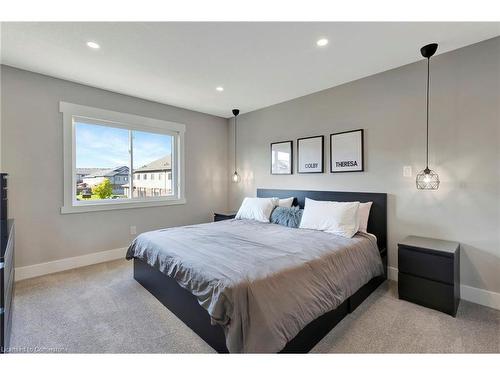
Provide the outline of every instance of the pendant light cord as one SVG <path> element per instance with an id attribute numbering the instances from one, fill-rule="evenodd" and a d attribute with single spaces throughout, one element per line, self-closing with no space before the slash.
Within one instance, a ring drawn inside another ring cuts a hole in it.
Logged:
<path id="1" fill-rule="evenodd" d="M 237 159 L 237 114 L 235 117 L 235 121 L 234 138 L 234 170 L 236 173 Z"/>
<path id="2" fill-rule="evenodd" d="M 429 151 L 429 96 L 430 76 L 430 57 L 428 58 L 427 69 L 427 112 L 426 117 L 427 115 L 426 134 L 426 169 L 428 169 Z"/>

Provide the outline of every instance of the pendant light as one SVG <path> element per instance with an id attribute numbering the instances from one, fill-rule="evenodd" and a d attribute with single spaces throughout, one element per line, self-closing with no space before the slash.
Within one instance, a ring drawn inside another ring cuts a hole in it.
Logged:
<path id="1" fill-rule="evenodd" d="M 439 44 L 433 43 L 425 46 L 420 49 L 421 53 L 424 58 L 427 58 L 427 112 L 426 131 L 427 129 L 426 138 L 426 168 L 418 173 L 416 179 L 416 185 L 417 189 L 422 190 L 438 190 L 440 182 L 438 174 L 434 171 L 430 169 L 428 165 L 429 155 L 429 97 L 430 75 L 430 59 L 435 53 Z"/>
<path id="2" fill-rule="evenodd" d="M 237 117 L 239 114 L 239 109 L 233 109 L 232 112 L 235 117 L 234 120 L 234 172 L 232 176 L 232 183 L 236 183 L 240 182 L 240 177 L 238 173 L 237 172 Z"/>

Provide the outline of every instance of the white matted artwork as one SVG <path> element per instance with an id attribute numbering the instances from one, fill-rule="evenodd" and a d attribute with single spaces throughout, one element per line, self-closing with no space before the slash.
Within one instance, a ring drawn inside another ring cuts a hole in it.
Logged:
<path id="1" fill-rule="evenodd" d="M 330 134 L 330 173 L 349 172 L 360 172 L 364 171 L 364 153 L 363 149 L 364 145 L 363 136 L 363 129 Z"/>
<path id="2" fill-rule="evenodd" d="M 324 136 L 315 136 L 313 137 L 301 138 L 297 140 L 297 157 L 298 163 L 297 169 L 298 173 L 323 173 L 324 169 L 323 165 L 324 155 Z"/>
<path id="3" fill-rule="evenodd" d="M 293 174 L 293 141 L 283 141 L 281 142 L 271 143 L 271 174 Z"/>

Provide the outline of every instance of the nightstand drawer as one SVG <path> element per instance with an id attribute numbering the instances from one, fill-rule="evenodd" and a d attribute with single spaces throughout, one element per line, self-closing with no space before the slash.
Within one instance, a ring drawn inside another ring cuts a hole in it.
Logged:
<path id="1" fill-rule="evenodd" d="M 453 258 L 449 257 L 432 254 L 428 252 L 425 253 L 420 251 L 405 247 L 400 245 L 398 252 L 398 267 L 399 271 L 404 273 L 450 284 L 454 284 L 454 273 Z"/>
<path id="2" fill-rule="evenodd" d="M 454 293 L 454 286 L 414 276 L 399 272 L 398 277 L 398 288 L 399 298 L 441 311 L 448 314 L 455 316 L 458 305 L 458 300 L 455 300 Z"/>

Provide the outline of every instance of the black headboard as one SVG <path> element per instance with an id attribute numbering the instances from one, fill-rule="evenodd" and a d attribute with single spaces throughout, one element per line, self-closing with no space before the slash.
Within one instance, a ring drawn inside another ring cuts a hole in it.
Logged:
<path id="1" fill-rule="evenodd" d="M 257 197 L 264 197 L 262 198 L 273 197 L 284 198 L 295 197 L 294 205 L 298 205 L 303 209 L 306 197 L 314 200 L 348 202 L 354 201 L 365 202 L 373 202 L 368 222 L 368 232 L 374 234 L 377 238 L 379 250 L 383 251 L 387 249 L 387 193 L 381 193 L 346 192 L 324 191 L 285 190 L 278 189 L 257 189 Z"/>

